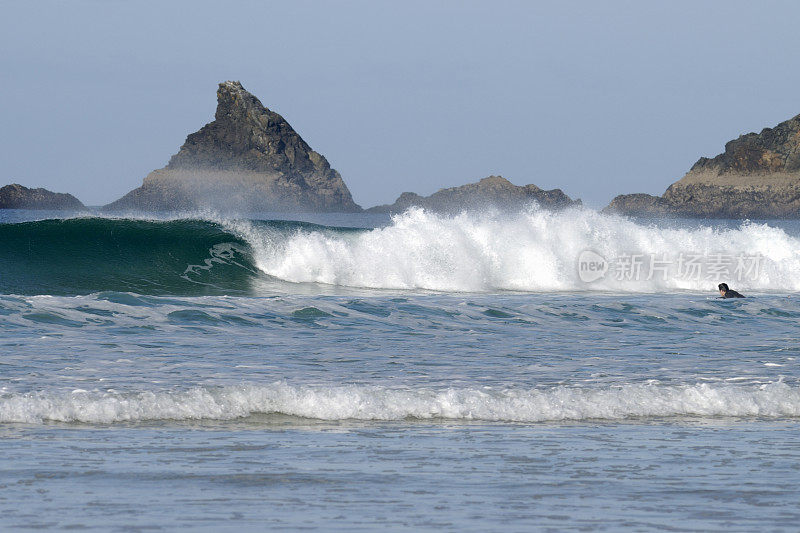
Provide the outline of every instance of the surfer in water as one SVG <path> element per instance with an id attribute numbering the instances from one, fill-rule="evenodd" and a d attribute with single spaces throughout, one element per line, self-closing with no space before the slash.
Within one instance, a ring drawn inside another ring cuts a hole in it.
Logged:
<path id="1" fill-rule="evenodd" d="M 726 283 L 719 283 L 718 288 L 722 299 L 723 298 L 744 298 L 744 296 L 738 292 L 734 290 L 730 289 Z"/>

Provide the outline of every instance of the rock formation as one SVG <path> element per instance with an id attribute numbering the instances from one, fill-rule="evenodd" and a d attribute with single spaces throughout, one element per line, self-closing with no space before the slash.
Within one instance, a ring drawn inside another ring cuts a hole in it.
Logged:
<path id="1" fill-rule="evenodd" d="M 339 173 L 331 168 L 326 158 L 311 149 L 282 116 L 266 108 L 238 82 L 229 81 L 220 84 L 217 93 L 218 103 L 214 121 L 188 136 L 185 143 L 164 168 L 150 173 L 141 186 L 103 209 L 110 211 L 182 211 L 209 208 L 219 211 L 241 213 L 256 211 L 360 211 Z"/>
<path id="2" fill-rule="evenodd" d="M 674 214 L 672 208 L 668 202 L 661 197 L 643 193 L 617 195 L 608 206 L 602 211 L 629 215 L 632 216 L 668 216 Z"/>
<path id="3" fill-rule="evenodd" d="M 765 128 L 759 134 L 749 133 L 727 143 L 724 152 L 713 158 L 700 158 L 682 179 L 672 184 L 661 197 L 641 194 L 617 196 L 606 209 L 624 214 L 658 216 L 666 214 L 677 216 L 725 218 L 800 218 L 800 115 L 771 128 Z"/>
<path id="4" fill-rule="evenodd" d="M 442 189 L 429 196 L 425 197 L 409 192 L 403 192 L 393 204 L 377 206 L 369 209 L 370 212 L 384 212 L 397 213 L 414 206 L 441 213 L 454 213 L 467 209 L 480 209 L 489 207 L 510 208 L 521 207 L 535 201 L 542 207 L 556 209 L 581 204 L 580 200 L 574 201 L 559 189 L 543 190 L 535 185 L 517 186 L 500 176 L 490 176 L 477 182 L 457 187 Z"/>
<path id="5" fill-rule="evenodd" d="M 18 184 L 11 184 L 0 188 L 0 209 L 24 209 L 47 210 L 84 210 L 85 206 L 76 198 L 70 194 L 60 193 L 55 193 L 42 188 L 31 189 Z"/>

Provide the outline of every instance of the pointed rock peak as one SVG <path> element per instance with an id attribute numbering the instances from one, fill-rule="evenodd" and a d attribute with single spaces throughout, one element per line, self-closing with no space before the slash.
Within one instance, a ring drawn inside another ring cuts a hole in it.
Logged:
<path id="1" fill-rule="evenodd" d="M 217 92 L 217 109 L 215 115 L 215 120 L 240 120 L 244 119 L 249 115 L 255 116 L 268 115 L 272 118 L 284 121 L 284 119 L 264 106 L 259 99 L 245 89 L 239 81 L 227 81 L 219 84 Z"/>
<path id="2" fill-rule="evenodd" d="M 268 109 L 238 81 L 225 81 L 218 85 L 215 119 L 187 137 L 185 142 L 164 168 L 153 172 L 144 179 L 143 186 L 106 207 L 110 210 L 187 210 L 210 207 L 222 212 L 271 211 L 360 211 L 341 177 L 322 155 L 312 149 L 282 116 Z"/>
<path id="3" fill-rule="evenodd" d="M 218 105 L 235 104 L 241 105 L 242 104 L 249 100 L 254 100 L 261 106 L 260 102 L 249 92 L 245 89 L 239 81 L 227 81 L 219 84 L 217 93 Z"/>
<path id="4" fill-rule="evenodd" d="M 318 171 L 324 173 L 331 171 L 329 164 L 322 156 L 312 150 L 282 116 L 268 109 L 238 81 L 226 81 L 219 84 L 217 92 L 217 105 L 215 120 L 189 136 L 179 152 L 170 159 L 167 168 L 210 168 L 222 170 L 244 170 L 260 172 L 292 174 Z"/>
<path id="5" fill-rule="evenodd" d="M 246 92 L 243 87 L 240 81 L 235 81 L 230 80 L 219 83 L 220 90 L 241 91 Z"/>

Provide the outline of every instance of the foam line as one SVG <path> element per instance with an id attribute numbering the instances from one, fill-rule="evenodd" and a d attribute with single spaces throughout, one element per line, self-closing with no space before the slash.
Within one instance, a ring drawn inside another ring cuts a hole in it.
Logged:
<path id="1" fill-rule="evenodd" d="M 729 417 L 800 417 L 800 388 L 780 382 L 764 385 L 697 384 L 683 385 L 630 384 L 606 388 L 559 387 L 550 389 L 428 388 L 391 388 L 376 386 L 298 386 L 277 382 L 212 388 L 202 387 L 178 391 L 145 391 L 125 393 L 109 393 L 80 391 L 7 394 L 0 397 L 0 422 L 41 423 L 45 421 L 100 423 L 159 420 L 227 420 L 263 413 L 274 413 L 323 420 L 378 420 L 437 419 L 530 422 L 601 419 L 620 420 L 637 417 L 714 416 Z"/>

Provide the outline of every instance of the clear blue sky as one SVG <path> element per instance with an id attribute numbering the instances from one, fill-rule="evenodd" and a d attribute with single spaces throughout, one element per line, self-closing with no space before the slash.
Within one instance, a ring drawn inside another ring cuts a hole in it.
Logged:
<path id="1" fill-rule="evenodd" d="M 367 206 L 393 201 L 400 192 L 409 190 L 425 194 L 499 173 L 515 183 L 559 188 L 593 206 L 604 206 L 614 195 L 627 192 L 661 193 L 701 156 L 715 156 L 731 138 L 772 125 L 800 113 L 800 3 L 794 2 L 490 2 L 394 2 L 10 1 L 0 0 L 0 184 L 14 182 L 72 193 L 91 206 L 107 203 L 136 187 L 150 170 L 162 167 L 190 133 L 213 119 L 217 82 L 238 79 L 267 106 L 283 115 L 343 176 L 358 203 Z"/>

